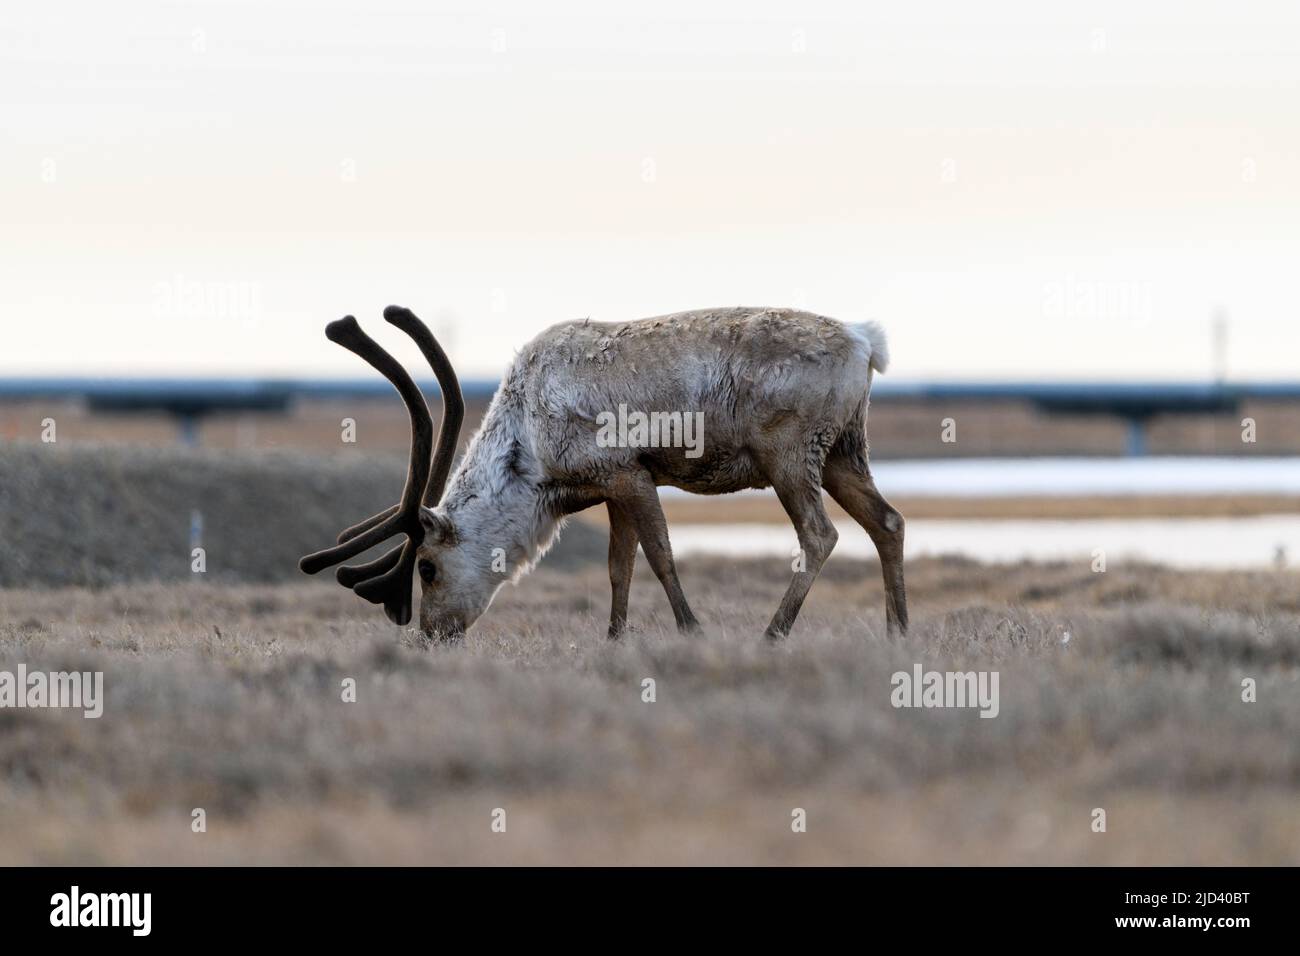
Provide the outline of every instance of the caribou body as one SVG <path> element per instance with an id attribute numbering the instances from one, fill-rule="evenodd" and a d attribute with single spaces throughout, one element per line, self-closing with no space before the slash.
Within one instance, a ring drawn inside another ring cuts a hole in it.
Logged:
<path id="1" fill-rule="evenodd" d="M 401 531 L 407 541 L 368 565 L 339 568 L 339 581 L 385 609 L 399 625 L 410 621 L 412 569 L 421 579 L 420 626 L 429 637 L 462 633 L 487 609 L 500 585 L 527 572 L 551 544 L 567 515 L 603 503 L 609 515 L 610 637 L 625 629 L 629 589 L 638 543 L 667 594 L 679 629 L 699 629 L 678 579 L 656 487 L 665 484 L 703 495 L 772 487 L 795 527 L 803 557 L 766 632 L 772 638 L 785 636 L 838 536 L 821 499 L 823 488 L 870 534 L 882 561 L 887 631 L 898 634 L 908 626 L 903 576 L 903 518 L 877 491 L 868 468 L 866 423 L 871 376 L 889 363 L 885 336 L 875 323 L 851 325 L 807 312 L 786 309 L 736 308 L 694 311 L 623 323 L 567 322 L 548 328 L 519 351 L 458 467 L 447 481 L 464 407 L 453 370 L 427 328 L 407 310 L 389 306 L 384 317 L 414 337 L 438 376 L 446 411 L 435 451 L 427 408 L 406 372 L 348 317 L 327 327 L 328 337 L 356 352 L 390 378 L 406 400 L 413 424 L 412 457 L 402 503 L 342 533 L 337 547 L 304 558 L 300 566 L 310 574 L 350 557 Z"/>

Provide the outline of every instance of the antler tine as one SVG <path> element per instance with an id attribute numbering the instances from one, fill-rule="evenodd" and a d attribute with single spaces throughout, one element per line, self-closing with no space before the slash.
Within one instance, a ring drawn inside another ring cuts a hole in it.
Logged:
<path id="1" fill-rule="evenodd" d="M 381 515 L 362 523 L 369 527 L 339 546 L 304 557 L 299 565 L 304 572 L 312 574 L 357 554 L 402 530 L 415 542 L 422 540 L 423 530 L 418 519 L 423 490 L 427 487 L 432 443 L 432 424 L 427 407 L 418 387 L 399 363 L 361 329 L 355 318 L 349 315 L 326 326 L 326 335 L 330 340 L 352 351 L 385 376 L 397 389 L 408 409 L 412 427 L 412 444 L 407 477 L 400 503 L 389 517 Z M 388 555 L 363 567 L 370 570 L 386 560 Z"/>
<path id="2" fill-rule="evenodd" d="M 399 516 L 395 516 L 343 544 L 310 554 L 300 559 L 299 567 L 304 573 L 313 574 L 353 557 L 386 540 L 393 535 L 407 529 Z"/>
<path id="3" fill-rule="evenodd" d="M 360 583 L 385 573 L 396 564 L 400 556 L 403 545 L 399 544 L 377 559 L 360 565 L 339 567 L 336 573 L 336 581 L 345 587 L 354 588 Z"/>
<path id="4" fill-rule="evenodd" d="M 400 505 L 394 505 L 342 531 L 337 537 L 337 544 L 343 544 L 397 513 Z"/>
<path id="5" fill-rule="evenodd" d="M 412 575 L 417 555 L 419 539 L 409 538 L 399 549 L 399 556 L 393 567 L 384 573 L 356 584 L 353 589 L 356 594 L 373 603 L 383 603 L 386 615 L 395 625 L 404 626 L 411 620 L 412 604 Z"/>
<path id="6" fill-rule="evenodd" d="M 428 482 L 423 495 L 423 505 L 433 508 L 440 502 L 453 461 L 464 417 L 465 407 L 457 376 L 450 361 L 442 348 L 426 325 L 408 309 L 391 304 L 384 311 L 385 320 L 408 334 L 415 341 L 434 372 L 442 392 L 443 414 Z"/>

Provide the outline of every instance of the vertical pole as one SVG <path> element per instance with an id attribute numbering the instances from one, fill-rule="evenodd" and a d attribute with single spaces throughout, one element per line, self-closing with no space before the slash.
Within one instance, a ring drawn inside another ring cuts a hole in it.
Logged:
<path id="1" fill-rule="evenodd" d="M 1138 416 L 1134 416 L 1127 419 L 1126 453 L 1130 457 L 1141 457 L 1147 455 L 1146 418 Z"/>
<path id="2" fill-rule="evenodd" d="M 199 429 L 198 416 L 187 413 L 181 413 L 178 418 L 179 432 L 179 439 L 182 445 L 192 448 L 199 445 Z"/>
<path id="3" fill-rule="evenodd" d="M 204 522 L 202 512 L 197 509 L 192 509 L 190 516 L 190 546 L 191 550 L 202 547 L 203 541 Z"/>

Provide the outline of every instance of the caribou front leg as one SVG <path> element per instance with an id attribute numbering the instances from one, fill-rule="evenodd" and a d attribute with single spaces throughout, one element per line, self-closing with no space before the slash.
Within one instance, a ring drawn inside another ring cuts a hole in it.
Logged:
<path id="1" fill-rule="evenodd" d="M 633 519 L 622 507 L 611 501 L 606 501 L 610 529 L 609 546 L 609 572 L 612 590 L 611 607 L 608 638 L 617 638 L 626 627 L 628 600 L 638 543 L 638 536 Z"/>
<path id="2" fill-rule="evenodd" d="M 648 471 L 621 475 L 608 499 L 624 511 L 630 517 L 641 546 L 652 569 L 664 587 L 680 631 L 693 633 L 699 631 L 700 626 L 689 606 L 682 590 L 673 559 L 666 524 L 655 485 Z"/>

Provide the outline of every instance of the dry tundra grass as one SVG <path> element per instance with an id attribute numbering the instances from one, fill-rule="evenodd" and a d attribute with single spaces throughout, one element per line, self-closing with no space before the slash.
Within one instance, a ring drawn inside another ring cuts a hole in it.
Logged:
<path id="1" fill-rule="evenodd" d="M 103 669 L 107 701 L 101 720 L 59 711 L 0 710 L 0 863 L 978 863 L 1228 864 L 1300 862 L 1300 576 L 1281 572 L 1192 574 L 1129 566 L 1094 575 L 1085 564 L 994 567 L 948 559 L 909 565 L 915 628 L 902 643 L 884 640 L 877 566 L 831 559 L 789 641 L 772 647 L 758 637 L 789 576 L 785 562 L 698 560 L 682 562 L 683 581 L 707 627 L 704 640 L 679 637 L 654 576 L 642 565 L 633 584 L 631 619 L 642 627 L 617 644 L 605 641 L 606 572 L 600 565 L 569 572 L 544 567 L 504 594 L 462 646 L 423 648 L 340 588 L 311 583 L 270 586 L 139 584 L 104 589 L 0 590 L 0 669 Z M 893 710 L 888 677 L 918 661 L 937 669 L 998 669 L 1002 713 L 990 721 L 971 711 Z M 1241 678 L 1258 680 L 1258 703 L 1241 702 Z M 206 809 L 208 833 L 191 833 L 190 810 Z M 1090 832 L 1092 808 L 1107 809 L 1107 833 Z M 790 832 L 793 807 L 807 810 L 807 833 Z M 341 702 L 343 678 L 357 679 L 357 703 Z M 657 702 L 641 702 L 642 679 L 657 681 Z M 506 809 L 507 832 L 491 832 L 491 812 Z"/>

